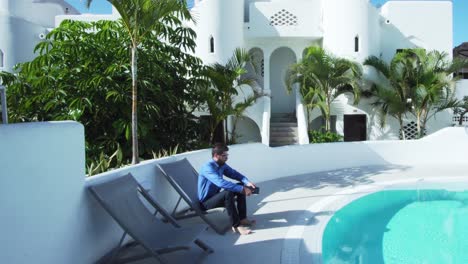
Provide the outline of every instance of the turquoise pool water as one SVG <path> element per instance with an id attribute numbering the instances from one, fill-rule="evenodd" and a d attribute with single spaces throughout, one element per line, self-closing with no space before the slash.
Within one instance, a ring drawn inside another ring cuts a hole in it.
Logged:
<path id="1" fill-rule="evenodd" d="M 446 264 L 457 263 L 464 264 L 468 263 L 468 191 L 458 192 L 452 192 L 444 190 L 390 190 L 370 194 L 352 202 L 336 212 L 327 225 L 323 235 L 322 248 L 323 263 L 329 263 L 378 264 L 382 263 L 391 264 Z"/>

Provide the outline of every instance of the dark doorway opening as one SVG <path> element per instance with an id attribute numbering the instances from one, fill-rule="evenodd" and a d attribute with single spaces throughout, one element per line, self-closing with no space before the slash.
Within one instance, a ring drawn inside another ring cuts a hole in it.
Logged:
<path id="1" fill-rule="evenodd" d="M 354 141 L 365 141 L 367 138 L 367 119 L 366 115 L 344 115 L 344 140 L 345 142 Z"/>
<path id="2" fill-rule="evenodd" d="M 224 143 L 225 141 L 224 134 L 225 136 L 224 129 L 224 122 L 220 122 L 216 127 L 214 134 L 213 141 L 210 137 L 210 127 L 214 121 L 212 117 L 213 116 L 200 116 L 200 133 L 202 142 L 207 142 L 211 144 L 220 142 Z"/>

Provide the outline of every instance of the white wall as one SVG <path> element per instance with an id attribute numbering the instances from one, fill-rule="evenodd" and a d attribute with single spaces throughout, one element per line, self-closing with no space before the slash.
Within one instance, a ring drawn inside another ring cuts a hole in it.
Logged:
<path id="1" fill-rule="evenodd" d="M 116 20 L 120 18 L 121 17 L 117 14 L 105 15 L 85 14 L 81 14 L 83 15 L 60 15 L 55 17 L 55 27 L 57 27 L 65 20 L 71 20 L 87 22 L 93 22 L 101 20 Z"/>
<path id="2" fill-rule="evenodd" d="M 250 20 L 246 34 L 247 38 L 260 38 L 283 37 L 295 37 L 318 38 L 323 36 L 321 20 L 322 20 L 322 16 L 321 12 L 322 8 L 322 0 L 291 0 L 287 1 L 265 2 L 259 2 L 251 3 L 249 11 L 250 15 Z M 293 26 L 289 26 L 285 25 L 281 26 L 270 25 L 270 19 L 283 10 L 296 17 L 297 19 L 297 25 Z"/>
<path id="3" fill-rule="evenodd" d="M 244 46 L 244 21 L 244 0 L 203 0 L 192 11 L 197 16 L 197 21 L 195 28 L 197 35 L 197 45 L 195 54 L 202 59 L 205 64 L 210 64 L 218 62 L 224 64 L 233 54 L 235 48 Z M 210 37 L 214 37 L 214 53 L 210 53 Z"/>
<path id="4" fill-rule="evenodd" d="M 330 52 L 338 56 L 362 62 L 370 55 L 378 55 L 379 45 L 379 32 L 378 28 L 379 22 L 379 18 L 377 10 L 366 0 L 326 0 L 324 3 L 324 32 L 323 47 Z M 357 35 L 359 39 L 359 51 L 355 53 L 355 38 Z"/>
<path id="5" fill-rule="evenodd" d="M 417 46 L 423 46 L 424 49 L 433 50 L 446 51 L 451 57 L 453 46 L 453 6 L 451 1 L 411 1 L 389 1 L 381 7 L 381 14 L 385 19 L 385 23 L 395 26 L 398 30 L 404 36 L 407 41 L 411 42 Z M 399 39 L 391 38 L 389 36 L 381 41 L 390 42 L 400 41 Z M 409 48 L 407 46 L 399 48 Z"/>
<path id="6" fill-rule="evenodd" d="M 55 16 L 65 14 L 67 7 L 69 14 L 79 14 L 70 4 L 63 1 L 57 0 L 38 0 L 34 1 L 18 0 L 0 0 L 0 48 L 4 53 L 5 64 L 2 70 L 11 71 L 14 65 L 20 62 L 30 61 L 36 56 L 33 52 L 35 46 L 42 40 L 40 35 L 44 36 L 50 28 L 54 27 L 54 20 Z"/>
<path id="7" fill-rule="evenodd" d="M 131 173 L 161 202 L 169 209 L 176 203 L 177 196 L 156 167 L 156 163 L 187 157 L 197 170 L 211 158 L 210 150 L 202 150 L 157 160 L 150 160 L 135 166 L 127 167 L 84 179 L 84 141 L 83 126 L 74 122 L 58 122 L 56 123 L 43 123 L 0 125 L 0 208 L 4 228 L 2 233 L 0 257 L 3 262 L 12 264 L 33 263 L 70 263 L 85 264 L 94 262 L 117 244 L 122 232 L 118 226 L 86 191 L 86 186 L 102 182 Z M 260 143 L 231 146 L 229 164 L 257 183 L 286 176 L 361 166 L 374 165 L 384 165 L 408 167 L 435 166 L 455 166 L 466 163 L 466 150 L 468 146 L 468 131 L 462 127 L 444 129 L 421 140 L 405 142 L 399 141 L 361 142 L 318 144 L 270 148 Z"/>
<path id="8" fill-rule="evenodd" d="M 0 12 L 7 12 L 10 16 L 15 17 L 21 18 L 35 24 L 50 28 L 54 27 L 54 17 L 57 15 L 62 15 L 66 13 L 66 9 L 68 8 L 68 14 L 79 14 L 79 12 L 72 6 L 68 3 L 62 0 L 0 0 Z"/>
<path id="9" fill-rule="evenodd" d="M 74 122 L 35 123 L 0 125 L 0 206 L 2 229 L 2 237 L 0 241 L 0 258 L 3 263 L 17 264 L 28 263 L 81 263 L 79 256 L 87 253 L 82 251 L 80 228 L 82 224 L 80 214 L 83 196 L 85 156 L 84 149 L 84 130 L 82 125 Z M 92 225 L 87 228 L 92 229 Z"/>
<path id="10" fill-rule="evenodd" d="M 459 80 L 456 87 L 456 94 L 457 98 L 462 99 L 463 99 L 464 96 L 468 96 L 468 79 L 461 79 L 463 80 Z"/>

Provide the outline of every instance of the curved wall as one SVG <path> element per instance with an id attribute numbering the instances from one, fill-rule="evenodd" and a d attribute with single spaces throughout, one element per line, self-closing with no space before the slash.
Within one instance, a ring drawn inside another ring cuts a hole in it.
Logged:
<path id="1" fill-rule="evenodd" d="M 4 70 L 11 71 L 14 65 L 18 63 L 32 60 L 36 56 L 33 52 L 36 45 L 41 41 L 40 34 L 45 34 L 47 29 L 41 25 L 35 24 L 21 18 L 9 16 L 4 16 L 0 15 L 0 36 L 8 36 L 0 38 L 0 49 L 2 49 L 4 53 Z"/>
<path id="2" fill-rule="evenodd" d="M 123 176 L 130 172 L 147 189 L 170 211 L 177 202 L 178 197 L 155 164 L 187 157 L 197 171 L 211 156 L 211 151 L 206 149 L 155 160 L 146 161 L 134 166 L 128 166 L 85 179 L 84 129 L 80 124 L 73 122 L 36 122 L 38 123 L 0 125 L 0 145 L 2 149 L 0 156 L 1 176 L 5 176 L 0 187 L 0 210 L 5 216 L 2 220 L 8 228 L 4 230 L 1 246 L 0 257 L 5 263 L 93 263 L 116 245 L 121 237 L 122 231 L 115 222 L 90 195 L 86 190 L 88 186 Z M 468 129 L 459 127 L 445 129 L 419 140 L 411 141 L 388 141 L 316 144 L 271 148 L 259 143 L 230 146 L 230 157 L 229 164 L 257 183 L 282 177 L 363 166 L 379 165 L 404 170 L 413 167 L 440 167 L 444 177 L 452 173 L 451 168 L 467 168 L 466 153 L 468 146 Z M 310 177 L 326 177 L 327 173 L 311 175 Z"/>
<path id="3" fill-rule="evenodd" d="M 193 11 L 198 18 L 196 26 L 197 40 L 197 47 L 195 52 L 206 64 L 219 63 L 225 64 L 232 55 L 235 48 L 239 47 L 243 47 L 244 41 L 243 26 L 244 28 L 244 0 L 206 0 L 199 3 L 197 7 Z M 214 37 L 214 52 L 210 53 L 210 38 Z"/>
<path id="4" fill-rule="evenodd" d="M 40 34 L 46 34 L 48 29 L 55 26 L 55 16 L 64 14 L 68 11 L 68 14 L 79 14 L 70 4 L 60 0 L 27 0 L 0 0 L 0 48 L 4 53 L 4 66 L 2 70 L 11 71 L 14 65 L 18 63 L 32 60 L 36 56 L 33 52 L 35 45 L 41 41 Z"/>
<path id="5" fill-rule="evenodd" d="M 377 10 L 366 0 L 327 0 L 323 2 L 323 24 L 324 32 L 323 47 L 337 56 L 341 56 L 361 62 L 366 59 L 369 55 L 378 55 L 379 43 L 379 16 Z M 358 37 L 359 52 L 355 52 L 355 37 Z"/>

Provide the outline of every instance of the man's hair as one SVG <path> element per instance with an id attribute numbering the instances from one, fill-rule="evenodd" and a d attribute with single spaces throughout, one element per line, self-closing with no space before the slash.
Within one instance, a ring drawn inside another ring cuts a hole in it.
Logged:
<path id="1" fill-rule="evenodd" d="M 230 150 L 229 149 L 224 143 L 216 143 L 213 145 L 212 152 L 212 156 L 213 158 L 215 154 L 221 155 L 225 152 Z"/>

